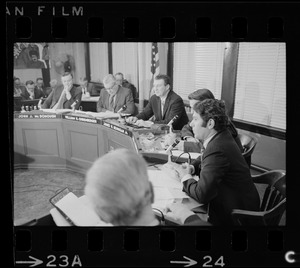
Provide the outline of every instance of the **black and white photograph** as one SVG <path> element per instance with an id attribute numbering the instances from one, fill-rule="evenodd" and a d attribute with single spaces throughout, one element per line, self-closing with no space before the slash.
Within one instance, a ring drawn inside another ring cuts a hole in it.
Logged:
<path id="1" fill-rule="evenodd" d="M 116 226 L 232 226 L 286 226 L 286 92 L 286 42 L 40 42 L 36 43 L 14 42 L 13 50 L 13 226 L 56 226 L 101 227 L 112 228 Z"/>

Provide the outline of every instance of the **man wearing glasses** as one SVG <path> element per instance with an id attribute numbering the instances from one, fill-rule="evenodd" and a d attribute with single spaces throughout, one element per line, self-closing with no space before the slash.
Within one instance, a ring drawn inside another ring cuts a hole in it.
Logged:
<path id="1" fill-rule="evenodd" d="M 97 112 L 104 112 L 108 110 L 116 113 L 121 110 L 122 110 L 122 113 L 125 113 L 134 115 L 136 112 L 134 101 L 131 90 L 127 88 L 124 88 L 117 84 L 115 77 L 111 74 L 108 75 L 103 78 L 103 84 L 105 88 L 101 90 L 100 96 L 97 105 Z M 121 107 L 124 107 L 123 111 Z"/>

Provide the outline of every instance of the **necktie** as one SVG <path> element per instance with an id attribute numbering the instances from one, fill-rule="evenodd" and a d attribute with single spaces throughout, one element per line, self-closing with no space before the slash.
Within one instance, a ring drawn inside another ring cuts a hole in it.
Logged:
<path id="1" fill-rule="evenodd" d="M 63 91 L 60 97 L 60 98 L 57 103 L 54 107 L 53 109 L 63 109 L 63 105 L 66 99 L 66 93 L 67 92 Z"/>
<path id="2" fill-rule="evenodd" d="M 109 98 L 109 109 L 110 111 L 114 111 L 114 96 L 116 95 L 110 95 Z"/>

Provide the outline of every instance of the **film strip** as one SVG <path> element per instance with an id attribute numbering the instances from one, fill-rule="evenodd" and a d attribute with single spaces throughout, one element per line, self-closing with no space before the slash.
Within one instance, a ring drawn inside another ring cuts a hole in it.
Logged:
<path id="1" fill-rule="evenodd" d="M 12 2 L 6 2 L 7 47 L 6 45 L 7 77 L 13 77 L 13 43 L 18 42 L 136 42 L 286 42 L 287 60 L 287 89 L 295 100 L 300 92 L 297 88 L 299 71 L 300 23 L 299 17 L 300 3 L 290 3 L 281 2 L 265 3 L 170 2 L 147 2 L 143 3 L 125 2 L 61 2 L 57 3 L 45 2 Z M 15 267 L 58 267 L 114 267 L 118 266 L 165 267 L 269 266 L 295 267 L 300 265 L 299 207 L 297 170 L 292 160 L 288 166 L 289 174 L 296 174 L 288 178 L 287 226 L 267 226 L 235 227 L 215 226 L 211 227 L 197 226 L 122 227 L 100 227 L 86 228 L 42 226 L 14 226 L 12 234 L 14 255 L 11 261 Z M 296 127 L 293 123 L 288 128 L 290 132 L 289 139 L 296 133 Z M 13 120 L 10 120 L 10 139 L 13 140 Z M 8 88 L 13 88 L 13 80 L 9 78 L 7 82 Z M 13 107 L 13 101 L 9 94 L 9 107 Z M 9 109 L 9 118 L 13 118 L 13 110 Z M 287 104 L 288 114 L 294 114 Z M 10 169 L 11 180 L 13 181 L 13 173 Z M 10 221 L 8 229 L 14 224 Z M 13 153 L 13 144 L 9 149 Z"/>

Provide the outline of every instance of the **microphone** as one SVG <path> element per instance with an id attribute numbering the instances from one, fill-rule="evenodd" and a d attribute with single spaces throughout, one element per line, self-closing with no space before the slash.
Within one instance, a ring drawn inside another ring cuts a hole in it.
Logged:
<path id="1" fill-rule="evenodd" d="M 170 126 L 172 125 L 174 121 L 178 118 L 178 115 L 175 115 L 169 122 L 167 125 Z"/>
<path id="2" fill-rule="evenodd" d="M 76 100 L 77 101 L 73 102 L 71 106 L 72 110 L 76 110 L 75 109 L 76 104 L 80 101 Z"/>
<path id="3" fill-rule="evenodd" d="M 171 150 L 175 148 L 175 146 L 181 141 L 178 139 L 174 139 L 176 140 L 172 143 L 174 144 L 172 144 L 167 148 L 165 152 L 168 154 L 172 151 Z"/>
<path id="4" fill-rule="evenodd" d="M 127 107 L 128 106 L 124 105 L 116 112 L 119 113 L 127 108 Z"/>
<path id="5" fill-rule="evenodd" d="M 41 110 L 42 99 L 41 97 L 40 99 L 37 106 L 39 110 L 40 108 Z"/>

